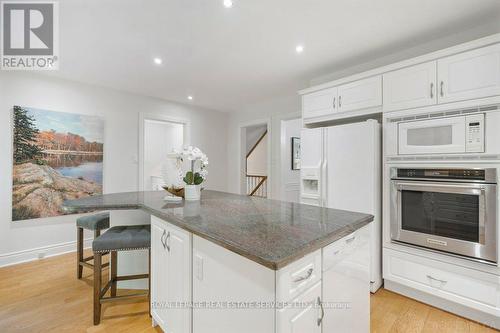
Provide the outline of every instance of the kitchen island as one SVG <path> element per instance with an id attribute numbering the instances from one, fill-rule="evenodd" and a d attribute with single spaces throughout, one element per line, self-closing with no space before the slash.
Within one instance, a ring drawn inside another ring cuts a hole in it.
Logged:
<path id="1" fill-rule="evenodd" d="M 341 313 L 344 319 L 352 317 L 363 323 L 363 332 L 369 319 L 369 273 L 369 230 L 366 226 L 374 219 L 371 215 L 213 191 L 203 191 L 201 201 L 171 203 L 164 200 L 165 192 L 137 192 L 110 194 L 65 202 L 66 209 L 76 211 L 127 209 L 141 209 L 151 215 L 152 312 L 154 321 L 166 332 L 197 333 L 212 332 L 320 332 L 330 325 L 343 325 L 337 319 Z M 363 291 L 363 301 L 353 301 L 349 295 L 340 296 L 348 286 L 358 285 L 357 292 Z M 327 272 L 337 276 L 342 285 L 328 287 L 323 280 Z M 325 309 L 325 294 L 332 309 Z"/>

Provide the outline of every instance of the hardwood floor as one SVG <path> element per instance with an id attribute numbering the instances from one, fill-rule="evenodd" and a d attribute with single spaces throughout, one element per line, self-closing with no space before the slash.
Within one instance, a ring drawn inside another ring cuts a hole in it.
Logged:
<path id="1" fill-rule="evenodd" d="M 465 333 L 479 333 L 498 332 L 497 330 L 489 328 L 480 324 L 452 314 L 389 291 L 381 288 L 376 294 L 371 296 L 371 333 L 377 333 L 388 332 L 429 333 L 433 332 L 440 333 L 448 332 Z"/>
<path id="2" fill-rule="evenodd" d="M 76 253 L 72 253 L 55 257 L 0 269 L 0 332 L 118 332 L 161 332 L 160 328 L 152 329 L 146 300 L 123 303 L 104 304 L 103 308 L 101 324 L 95 327 L 92 322 L 92 274 L 88 269 L 84 269 L 83 280 L 76 279 L 75 265 Z M 468 332 L 473 333 L 499 332 L 492 329 L 388 291 L 382 289 L 371 297 L 371 322 L 372 332 L 437 332 L 441 333 L 452 332 Z"/>
<path id="3" fill-rule="evenodd" d="M 162 332 L 159 328 L 154 330 L 151 326 L 151 320 L 148 314 L 148 306 L 147 301 L 136 301 L 132 302 L 103 304 L 101 325 L 93 326 L 92 313 L 93 282 L 91 269 L 84 269 L 81 281 L 76 278 L 76 252 L 29 263 L 12 266 L 0 269 L 0 332 L 4 333 L 11 332 Z"/>

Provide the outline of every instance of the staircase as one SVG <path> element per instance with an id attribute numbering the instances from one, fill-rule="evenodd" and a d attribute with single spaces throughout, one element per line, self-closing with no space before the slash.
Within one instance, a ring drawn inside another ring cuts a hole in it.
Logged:
<path id="1" fill-rule="evenodd" d="M 247 167 L 246 182 L 246 187 L 247 191 L 246 192 L 248 196 L 254 196 L 266 198 L 267 196 L 267 175 L 257 175 L 249 174 Z M 248 167 L 248 160 L 252 154 L 266 136 L 268 132 L 267 133 L 267 129 L 258 139 L 248 152 L 246 156 L 247 165 Z"/>
<path id="2" fill-rule="evenodd" d="M 251 175 L 246 175 L 247 187 L 247 195 L 252 196 L 264 197 L 265 199 L 267 196 L 267 176 Z"/>

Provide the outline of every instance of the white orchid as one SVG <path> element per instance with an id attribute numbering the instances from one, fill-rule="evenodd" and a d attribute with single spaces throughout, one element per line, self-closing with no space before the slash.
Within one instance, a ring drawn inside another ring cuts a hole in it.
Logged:
<path id="1" fill-rule="evenodd" d="M 182 179 L 182 174 L 186 175 L 183 179 L 186 184 L 191 185 L 198 185 L 202 182 L 206 180 L 208 173 L 207 167 L 209 163 L 208 158 L 198 147 L 188 146 L 184 146 L 182 151 L 174 150 L 166 156 L 169 158 L 177 160 L 177 166 Z M 185 159 L 191 162 L 191 169 L 184 173 L 182 171 L 182 163 Z M 198 170 L 194 170 L 197 168 L 196 161 L 200 161 L 198 168 Z"/>

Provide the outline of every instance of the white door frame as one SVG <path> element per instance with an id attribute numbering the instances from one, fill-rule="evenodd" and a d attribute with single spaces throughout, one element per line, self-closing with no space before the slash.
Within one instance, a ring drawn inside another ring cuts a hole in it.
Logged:
<path id="1" fill-rule="evenodd" d="M 246 166 L 246 137 L 244 129 L 251 126 L 262 125 L 266 125 L 268 138 L 267 143 L 267 197 L 270 198 L 272 191 L 272 173 L 271 160 L 272 156 L 271 152 L 272 148 L 272 118 L 262 118 L 254 120 L 240 123 L 238 133 L 239 133 L 238 156 L 238 176 L 237 178 L 239 186 L 239 193 L 246 196 L 246 176 L 245 172 Z"/>
<path id="2" fill-rule="evenodd" d="M 275 133 L 280 136 L 274 140 L 274 152 L 280 152 L 275 155 L 279 156 L 276 164 L 275 169 L 274 175 L 276 176 L 276 190 L 273 199 L 284 200 L 285 196 L 285 187 L 284 176 L 281 172 L 283 165 L 287 159 L 286 155 L 287 153 L 285 148 L 287 143 L 286 141 L 287 139 L 285 134 L 282 130 L 282 126 L 283 122 L 289 120 L 302 118 L 302 113 L 299 111 L 289 113 L 279 114 L 273 117 L 273 120 L 275 124 L 275 127 L 279 129 L 279 133 Z"/>
<path id="3" fill-rule="evenodd" d="M 183 118 L 172 117 L 153 113 L 149 113 L 139 112 L 139 145 L 138 150 L 139 154 L 138 161 L 138 191 L 144 191 L 144 153 L 145 131 L 145 122 L 149 120 L 150 121 L 156 121 L 174 123 L 182 124 L 184 126 L 183 135 L 183 145 L 190 145 L 191 133 L 191 124 L 190 120 Z"/>

